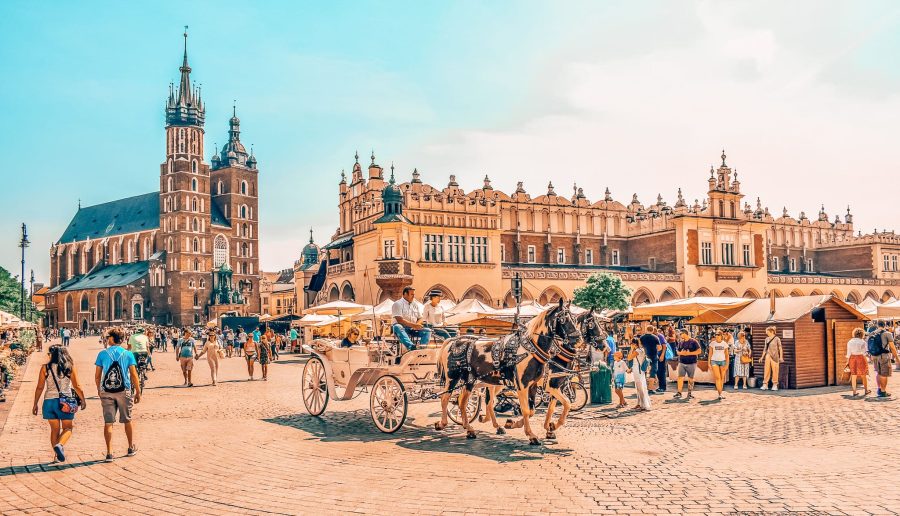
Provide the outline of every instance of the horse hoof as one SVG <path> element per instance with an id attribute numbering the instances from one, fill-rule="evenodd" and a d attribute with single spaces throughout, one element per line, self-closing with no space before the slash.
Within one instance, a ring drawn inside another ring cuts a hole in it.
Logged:
<path id="1" fill-rule="evenodd" d="M 556 433 L 551 431 L 546 433 L 546 439 L 551 440 L 555 440 L 556 438 Z"/>
<path id="2" fill-rule="evenodd" d="M 435 423 L 434 425 L 434 429 L 438 431 L 441 431 L 445 429 L 446 425 L 442 425 L 441 423 Z"/>
<path id="3" fill-rule="evenodd" d="M 541 443 L 539 439 L 535 437 L 532 437 L 529 441 L 529 445 L 532 446 L 537 446 L 541 445 Z"/>
<path id="4" fill-rule="evenodd" d="M 496 430 L 496 434 L 499 435 L 505 435 L 506 433 L 505 429 L 501 427 L 498 427 Z"/>
<path id="5" fill-rule="evenodd" d="M 556 430 L 557 428 L 555 423 L 551 422 L 549 425 L 549 431 L 552 432 Z"/>
<path id="6" fill-rule="evenodd" d="M 513 421 L 508 419 L 505 423 L 504 426 L 504 428 L 508 429 L 512 429 L 514 424 Z"/>
<path id="7" fill-rule="evenodd" d="M 476 437 L 476 433 L 473 431 L 468 431 L 466 437 L 468 439 L 475 439 Z"/>
<path id="8" fill-rule="evenodd" d="M 479 418 L 479 422 L 484 423 L 487 421 L 488 417 L 487 415 L 480 415 Z"/>

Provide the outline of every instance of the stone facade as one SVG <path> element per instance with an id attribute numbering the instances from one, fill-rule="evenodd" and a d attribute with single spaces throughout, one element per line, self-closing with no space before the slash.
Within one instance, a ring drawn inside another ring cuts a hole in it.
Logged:
<path id="1" fill-rule="evenodd" d="M 50 248 L 51 276 L 47 300 L 50 325 L 86 328 L 126 322 L 146 321 L 181 326 L 200 324 L 226 311 L 259 314 L 258 217 L 258 171 L 254 155 L 248 154 L 239 140 L 240 123 L 235 114 L 230 120 L 228 144 L 211 158 L 212 165 L 205 163 L 205 108 L 199 88 L 192 87 L 186 45 L 178 87 L 171 85 L 166 106 L 166 159 L 160 166 L 159 192 L 79 209 L 62 238 Z M 125 299 L 124 309 L 116 309 L 109 300 Z M 219 277 L 227 279 L 228 284 L 215 285 Z"/>
<path id="2" fill-rule="evenodd" d="M 543 195 L 531 197 L 520 182 L 512 195 L 494 189 L 486 176 L 482 187 L 466 193 L 452 177 L 444 189 L 425 184 L 415 169 L 408 182 L 394 185 L 394 169 L 388 182 L 373 156 L 365 172 L 357 156 L 349 180 L 343 176 L 338 187 L 339 226 L 326 247 L 327 279 L 317 298 L 318 302 L 341 299 L 374 304 L 389 296 L 395 300 L 403 286 L 413 285 L 420 296 L 433 289 L 442 290 L 448 299 L 477 298 L 497 307 L 512 304 L 509 279 L 518 271 L 525 279 L 524 299 L 546 302 L 569 297 L 593 272 L 617 273 L 634 291 L 632 302 L 636 304 L 700 295 L 756 297 L 832 293 L 855 303 L 867 297 L 886 299 L 900 294 L 900 273 L 895 264 L 900 256 L 900 239 L 893 234 L 855 235 L 851 213 L 831 220 L 823 207 L 814 221 L 802 213 L 795 219 L 785 210 L 775 218 L 757 197 L 755 207 L 744 201 L 743 187 L 722 152 L 720 167 L 710 169 L 704 200 L 687 201 L 679 188 L 675 204 L 669 205 L 659 195 L 655 203 L 644 205 L 635 195 L 627 205 L 614 200 L 608 189 L 601 200 L 591 201 L 575 186 L 570 197 L 558 194 L 551 182 Z M 388 217 L 387 198 L 398 192 L 402 217 Z"/>

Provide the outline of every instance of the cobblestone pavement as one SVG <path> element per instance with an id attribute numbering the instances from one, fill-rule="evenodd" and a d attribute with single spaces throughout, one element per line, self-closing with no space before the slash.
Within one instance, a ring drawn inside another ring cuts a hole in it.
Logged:
<path id="1" fill-rule="evenodd" d="M 587 407 L 558 432 L 559 442 L 530 448 L 519 429 L 504 436 L 494 436 L 485 423 L 477 440 L 466 440 L 459 427 L 442 433 L 429 429 L 439 405 L 432 403 L 412 405 L 406 426 L 393 436 L 377 432 L 367 414 L 368 398 L 332 403 L 320 419 L 307 416 L 298 393 L 302 361 L 291 355 L 271 366 L 269 382 L 248 382 L 240 358 L 222 360 L 221 385 L 211 388 L 205 358 L 195 365 L 195 388 L 183 388 L 173 353 L 155 354 L 156 368 L 142 402 L 136 406 L 138 456 L 126 459 L 124 434 L 119 426 L 115 434 L 116 461 L 104 464 L 100 402 L 92 396 L 87 410 L 79 414 L 64 466 L 51 465 L 46 422 L 30 414 L 35 375 L 42 360 L 32 360 L 0 441 L 0 514 L 41 513 L 144 513 L 325 514 L 351 512 L 403 514 L 424 513 L 516 514 L 557 512 L 610 514 L 633 513 L 721 513 L 900 514 L 900 494 L 892 486 L 900 466 L 900 452 L 893 437 L 900 429 L 899 402 L 849 399 L 847 393 L 829 389 L 779 394 L 729 391 L 726 401 L 712 402 L 713 393 L 704 389 L 691 404 L 673 402 L 670 395 L 653 397 L 654 411 L 639 414 Z M 72 348 L 81 376 L 93 394 L 92 361 L 99 348 L 94 338 L 73 341 Z"/>

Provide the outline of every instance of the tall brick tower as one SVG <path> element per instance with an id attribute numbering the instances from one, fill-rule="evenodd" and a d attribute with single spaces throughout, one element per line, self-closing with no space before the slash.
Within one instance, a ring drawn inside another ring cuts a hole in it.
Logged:
<path id="1" fill-rule="evenodd" d="M 210 274 L 212 262 L 210 176 L 209 166 L 203 162 L 204 150 L 204 127 L 205 109 L 199 89 L 191 86 L 187 52 L 187 32 L 185 27 L 183 64 L 180 68 L 180 80 L 177 89 L 171 84 L 166 107 L 166 161 L 161 165 L 160 182 L 160 227 L 157 239 L 157 249 L 167 251 L 165 294 L 171 323 L 180 326 L 198 324 L 204 321 L 211 287 Z"/>
<path id="2" fill-rule="evenodd" d="M 229 121 L 228 142 L 211 158 L 212 170 L 210 179 L 213 186 L 212 201 L 228 222 L 230 227 L 227 243 L 229 250 L 230 266 L 233 270 L 233 284 L 247 304 L 246 313 L 261 313 L 259 290 L 258 203 L 258 176 L 257 161 L 251 150 L 249 154 L 240 140 L 240 121 L 236 114 L 236 108 L 233 108 L 233 115 Z"/>

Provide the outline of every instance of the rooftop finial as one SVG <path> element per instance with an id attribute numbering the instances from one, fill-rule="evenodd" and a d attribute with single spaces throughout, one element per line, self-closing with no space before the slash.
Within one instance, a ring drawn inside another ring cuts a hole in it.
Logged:
<path id="1" fill-rule="evenodd" d="M 184 31 L 183 35 L 184 39 L 184 54 L 183 63 L 186 68 L 188 66 L 187 55 L 187 51 L 188 25 L 184 25 Z"/>
<path id="2" fill-rule="evenodd" d="M 236 99 L 233 99 L 233 117 L 236 117 Z"/>
<path id="3" fill-rule="evenodd" d="M 359 163 L 359 158 L 358 151 L 356 151 L 354 155 L 356 165 L 357 164 Z"/>
<path id="4" fill-rule="evenodd" d="M 612 198 L 610 190 L 608 187 L 606 187 L 605 192 L 605 201 L 612 201 Z"/>
<path id="5" fill-rule="evenodd" d="M 81 208 L 81 201 L 79 197 L 78 202 L 78 210 L 82 209 Z"/>
<path id="6" fill-rule="evenodd" d="M 394 169 L 394 165 L 392 161 L 391 166 L 391 173 L 389 181 L 390 184 L 395 184 Z"/>
<path id="7" fill-rule="evenodd" d="M 722 162 L 722 167 L 726 167 L 726 156 L 725 151 L 723 148 L 721 156 Z"/>
<path id="8" fill-rule="evenodd" d="M 375 161 L 374 148 L 371 152 L 371 157 L 370 155 L 371 160 L 371 164 L 374 165 L 375 163 Z"/>
<path id="9" fill-rule="evenodd" d="M 552 181 L 548 183 L 548 191 L 547 195 L 550 196 L 554 196 L 555 194 L 554 188 L 552 182 Z"/>
<path id="10" fill-rule="evenodd" d="M 313 234 L 313 230 L 310 226 L 309 232 L 310 236 L 309 241 L 309 243 L 314 243 Z"/>

